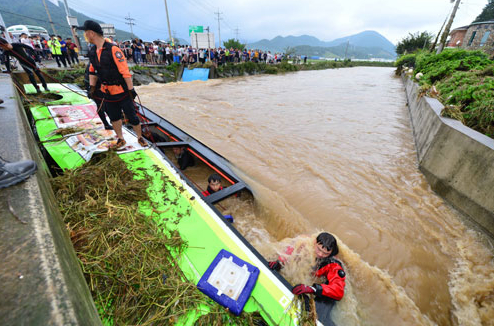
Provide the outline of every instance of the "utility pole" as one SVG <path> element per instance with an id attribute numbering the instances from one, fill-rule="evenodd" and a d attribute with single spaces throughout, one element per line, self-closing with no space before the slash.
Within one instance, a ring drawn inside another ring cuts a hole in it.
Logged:
<path id="1" fill-rule="evenodd" d="M 7 27 L 5 25 L 3 18 L 1 14 L 1 11 L 0 14 L 0 25 L 4 30 L 5 31 L 4 35 L 6 40 L 10 43 L 12 42 L 12 39 L 10 37 L 9 32 L 7 32 Z"/>
<path id="2" fill-rule="evenodd" d="M 47 6 L 45 0 L 42 0 L 47 14 L 54 34 L 56 35 L 57 33 L 53 22 Z"/>
<path id="3" fill-rule="evenodd" d="M 430 52 L 434 51 L 435 48 L 440 37 L 444 27 L 448 19 L 448 17 L 447 15 L 436 37 L 433 43 L 430 48 Z"/>
<path id="4" fill-rule="evenodd" d="M 349 44 L 349 40 L 348 39 L 345 51 L 345 55 L 344 58 L 346 61 L 347 55 L 347 53 Z"/>
<path id="5" fill-rule="evenodd" d="M 75 31 L 70 22 L 70 14 L 69 7 L 67 3 L 67 0 L 64 0 L 64 5 L 66 13 L 67 19 L 67 21 L 71 30 L 72 36 L 76 45 L 80 52 L 81 49 L 78 37 L 77 36 Z"/>
<path id="6" fill-rule="evenodd" d="M 210 62 L 211 60 L 211 53 L 210 38 L 210 30 L 209 25 L 205 30 L 207 31 L 208 43 L 208 51 L 207 49 L 209 58 Z"/>
<path id="7" fill-rule="evenodd" d="M 452 24 L 461 0 L 456 0 L 456 2 L 453 11 L 447 24 L 443 32 L 439 46 L 437 50 L 436 54 L 440 54 L 444 48 L 446 44 L 446 41 L 450 31 Z"/>
<path id="8" fill-rule="evenodd" d="M 136 20 L 130 17 L 130 13 L 128 13 L 128 17 L 125 17 L 125 20 L 129 21 L 124 24 L 126 24 L 130 25 L 130 28 L 132 36 L 133 37 L 135 36 L 133 32 L 133 25 L 134 25 L 136 24 L 132 21 Z"/>
<path id="9" fill-rule="evenodd" d="M 170 22 L 169 17 L 167 5 L 167 0 L 164 0 L 166 13 L 168 28 L 169 33 L 169 37 L 172 43 L 172 46 L 174 46 L 174 42 L 175 43 L 173 38 L 170 26 Z"/>
<path id="10" fill-rule="evenodd" d="M 238 25 L 236 29 L 234 29 L 236 37 L 237 42 L 239 40 L 238 36 L 239 34 L 239 30 Z"/>
<path id="11" fill-rule="evenodd" d="M 219 43 L 219 47 L 221 47 L 221 42 L 220 25 L 220 20 L 221 20 L 223 19 L 219 16 L 224 13 L 219 12 L 219 8 L 217 13 L 216 11 L 214 14 L 217 15 L 218 27 L 218 31 Z"/>

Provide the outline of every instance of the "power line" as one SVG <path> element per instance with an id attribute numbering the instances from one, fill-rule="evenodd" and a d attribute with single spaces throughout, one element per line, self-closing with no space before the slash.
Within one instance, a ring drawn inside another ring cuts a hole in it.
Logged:
<path id="1" fill-rule="evenodd" d="M 91 7 L 91 16 L 97 16 L 103 17 L 110 22 L 118 22 L 124 24 L 128 24 L 126 20 L 122 20 L 121 17 L 117 16 L 116 15 L 84 1 L 79 0 L 78 3 L 71 2 L 71 7 L 78 9 L 79 7 L 79 12 L 81 13 Z M 133 24 L 136 25 L 141 29 L 144 29 L 149 31 L 158 32 L 163 32 L 164 27 L 160 28 L 155 26 L 151 26 L 141 22 L 142 21 L 138 19 L 133 19 L 137 22 Z"/>
<path id="2" fill-rule="evenodd" d="M 127 22 L 124 23 L 127 24 L 131 27 L 130 28 L 132 36 L 133 38 L 134 36 L 133 29 L 133 25 L 134 25 L 136 24 L 132 21 L 136 20 L 130 17 L 130 13 L 128 13 L 128 16 L 124 18 Z"/>
<path id="3" fill-rule="evenodd" d="M 238 34 L 239 36 L 239 29 L 237 25 L 237 28 L 234 29 L 236 37 L 236 40 L 239 40 Z"/>
<path id="4" fill-rule="evenodd" d="M 3 10 L 2 8 L 1 10 L 4 14 L 5 13 L 18 16 L 21 17 L 30 19 L 42 22 L 51 23 L 51 22 L 45 19 L 41 19 L 32 17 L 19 14 Z M 64 25 L 54 22 L 52 23 L 55 25 L 60 26 L 66 28 L 70 28 L 66 25 Z"/>

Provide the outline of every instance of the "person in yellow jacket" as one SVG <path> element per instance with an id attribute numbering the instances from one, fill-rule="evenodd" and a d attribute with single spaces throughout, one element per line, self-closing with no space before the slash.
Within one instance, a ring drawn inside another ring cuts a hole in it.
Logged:
<path id="1" fill-rule="evenodd" d="M 55 35 L 51 35 L 50 37 L 51 37 L 47 44 L 51 52 L 57 63 L 58 67 L 61 67 L 60 60 L 66 69 L 67 65 L 65 59 L 62 55 L 61 49 L 61 45 L 59 41 Z"/>

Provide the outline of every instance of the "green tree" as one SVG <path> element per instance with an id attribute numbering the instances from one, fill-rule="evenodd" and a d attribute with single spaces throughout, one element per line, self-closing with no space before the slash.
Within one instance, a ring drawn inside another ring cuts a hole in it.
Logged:
<path id="1" fill-rule="evenodd" d="M 224 47 L 230 49 L 230 48 L 242 50 L 245 48 L 246 44 L 243 44 L 238 40 L 231 38 L 233 39 L 226 40 L 228 41 L 223 42 Z"/>
<path id="2" fill-rule="evenodd" d="M 487 21 L 494 20 L 494 0 L 489 0 L 487 5 L 486 5 L 481 13 L 474 21 L 475 22 L 482 22 Z"/>
<path id="3" fill-rule="evenodd" d="M 417 50 L 429 47 L 432 39 L 434 35 L 426 31 L 421 33 L 417 32 L 413 34 L 411 33 L 400 41 L 397 45 L 396 50 L 396 54 L 401 55 L 407 53 L 411 53 Z"/>

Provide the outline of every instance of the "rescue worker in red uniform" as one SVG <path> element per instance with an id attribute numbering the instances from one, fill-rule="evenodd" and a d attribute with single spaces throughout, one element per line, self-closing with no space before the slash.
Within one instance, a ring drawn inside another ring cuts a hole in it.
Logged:
<path id="1" fill-rule="evenodd" d="M 95 45 L 89 52 L 90 65 L 89 70 L 90 75 L 89 78 L 90 90 L 87 96 L 91 98 L 96 97 L 96 87 L 98 80 L 101 84 L 100 89 L 104 95 L 103 102 L 105 112 L 107 113 L 117 136 L 117 142 L 113 147 L 116 149 L 125 146 L 126 142 L 123 136 L 122 127 L 122 110 L 131 125 L 132 125 L 141 146 L 146 147 L 147 143 L 142 136 L 140 121 L 137 116 L 134 104 L 134 100 L 137 95 L 134 89 L 130 72 L 124 55 L 118 47 L 104 39 L 101 26 L 96 22 L 88 20 L 77 29 L 84 30 L 84 35 L 87 41 Z"/>
<path id="2" fill-rule="evenodd" d="M 315 294 L 315 299 L 316 309 L 318 320 L 326 326 L 332 326 L 334 324 L 331 318 L 331 311 L 336 301 L 341 300 L 344 295 L 345 281 L 346 275 L 343 269 L 341 262 L 335 258 L 339 251 L 336 240 L 333 235 L 326 232 L 322 232 L 317 237 L 314 243 L 314 248 L 316 256 L 316 264 L 314 268 L 314 276 L 323 278 L 327 280 L 320 284 L 313 284 L 312 286 L 301 284 L 295 286 L 292 290 L 295 295 L 308 294 Z M 278 271 L 282 268 L 286 261 L 280 257 L 275 261 L 269 262 L 269 268 Z M 289 255 L 293 252 L 293 248 L 289 247 L 285 253 Z"/>

